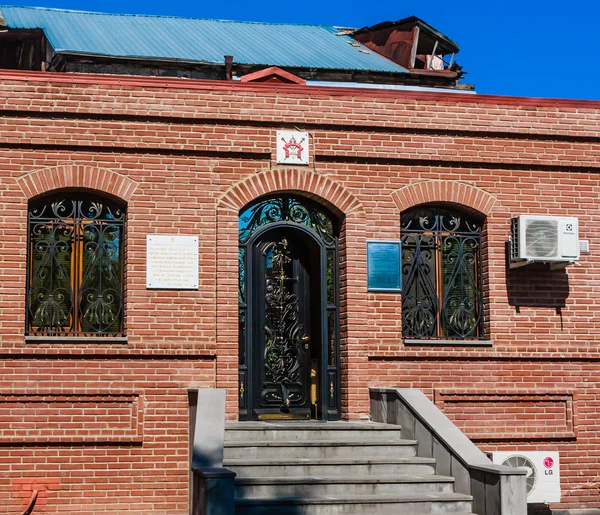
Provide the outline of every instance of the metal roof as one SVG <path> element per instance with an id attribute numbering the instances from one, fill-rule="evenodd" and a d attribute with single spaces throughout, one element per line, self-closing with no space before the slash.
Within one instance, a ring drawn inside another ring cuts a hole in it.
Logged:
<path id="1" fill-rule="evenodd" d="M 0 13 L 8 29 L 43 29 L 55 52 L 149 59 L 172 59 L 208 63 L 224 64 L 224 55 L 232 55 L 235 63 L 289 67 L 375 71 L 401 73 L 408 71 L 397 64 L 357 43 L 347 35 L 335 35 L 339 32 L 333 26 L 246 22 L 160 16 L 111 14 L 29 7 L 0 6 Z"/>

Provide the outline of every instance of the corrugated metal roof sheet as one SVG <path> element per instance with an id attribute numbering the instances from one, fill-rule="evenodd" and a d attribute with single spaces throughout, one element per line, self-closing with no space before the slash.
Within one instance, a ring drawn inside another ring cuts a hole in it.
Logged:
<path id="1" fill-rule="evenodd" d="M 42 28 L 56 52 L 90 54 L 120 57 L 159 58 L 223 64 L 225 55 L 233 55 L 235 63 L 295 67 L 360 70 L 404 73 L 404 68 L 362 46 L 356 47 L 350 44 L 355 41 L 348 36 L 336 36 L 337 30 L 331 26 L 245 22 L 159 16 L 110 14 L 28 7 L 0 6 L 0 12 L 9 28 L 20 29 Z"/>

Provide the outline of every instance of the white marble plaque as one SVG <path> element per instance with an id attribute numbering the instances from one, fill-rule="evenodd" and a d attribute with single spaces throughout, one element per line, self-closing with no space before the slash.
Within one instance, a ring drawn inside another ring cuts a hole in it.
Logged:
<path id="1" fill-rule="evenodd" d="M 146 267 L 147 283 L 147 288 L 158 289 L 198 289 L 198 237 L 188 236 L 177 236 L 147 235 Z"/>
<path id="2" fill-rule="evenodd" d="M 309 136 L 308 132 L 289 131 L 277 131 L 277 140 L 276 144 L 277 152 L 277 163 L 282 164 L 309 165 Z"/>

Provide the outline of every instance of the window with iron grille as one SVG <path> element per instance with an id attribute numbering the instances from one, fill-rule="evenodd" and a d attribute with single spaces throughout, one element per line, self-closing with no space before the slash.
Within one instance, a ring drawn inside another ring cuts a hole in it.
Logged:
<path id="1" fill-rule="evenodd" d="M 28 213 L 28 228 L 29 232 L 27 290 L 26 335 L 35 336 L 122 336 L 124 295 L 123 286 L 124 267 L 123 244 L 125 224 L 125 208 L 118 203 L 100 196 L 69 192 L 64 192 L 30 201 Z"/>
<path id="2" fill-rule="evenodd" d="M 482 271 L 481 238 L 483 220 L 456 209 L 437 206 L 421 205 L 401 213 L 402 269 L 403 288 L 402 297 L 403 337 L 418 339 L 484 339 L 484 310 L 482 288 Z"/>

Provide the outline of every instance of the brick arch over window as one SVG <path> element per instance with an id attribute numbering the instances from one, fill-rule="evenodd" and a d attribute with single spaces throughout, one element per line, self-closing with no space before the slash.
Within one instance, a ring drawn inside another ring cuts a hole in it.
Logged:
<path id="1" fill-rule="evenodd" d="M 221 196 L 217 203 L 218 209 L 228 208 L 237 211 L 257 198 L 264 195 L 282 191 L 298 192 L 310 198 L 320 201 L 324 200 L 339 213 L 343 213 L 347 217 L 353 213 L 364 218 L 364 209 L 355 196 L 338 183 L 328 177 L 307 170 L 291 169 L 278 169 L 254 174 L 233 186 Z"/>
<path id="2" fill-rule="evenodd" d="M 99 191 L 116 197 L 127 202 L 132 196 L 137 187 L 138 183 L 127 177 L 111 170 L 83 165 L 63 165 L 34 171 L 17 179 L 17 183 L 27 198 L 33 198 L 53 190 L 81 188 Z"/>
<path id="3" fill-rule="evenodd" d="M 367 388 L 360 378 L 365 376 L 368 365 L 367 357 L 349 350 L 361 344 L 364 337 L 362 329 L 367 325 L 367 313 L 363 310 L 366 267 L 366 216 L 364 208 L 358 199 L 344 187 L 330 178 L 309 170 L 281 168 L 257 173 L 230 187 L 217 201 L 217 243 L 215 280 L 218 309 L 216 313 L 217 387 L 227 388 L 227 416 L 231 419 L 237 418 L 239 389 L 238 376 L 238 340 L 231 335 L 238 333 L 238 217 L 241 209 L 260 197 L 285 192 L 293 192 L 325 204 L 336 214 L 344 216 L 341 253 L 343 257 L 341 280 L 345 286 L 341 301 L 341 322 L 343 335 L 341 339 L 342 385 L 342 412 L 347 409 L 349 392 Z M 368 395 L 358 409 L 368 413 Z"/>
<path id="4" fill-rule="evenodd" d="M 477 187 L 464 183 L 455 181 L 431 180 L 410 184 L 392 193 L 391 196 L 398 208 L 400 212 L 404 211 L 409 208 L 420 204 L 435 203 L 449 203 L 458 204 L 472 209 L 486 216 L 490 215 L 497 200 L 493 195 Z"/>

